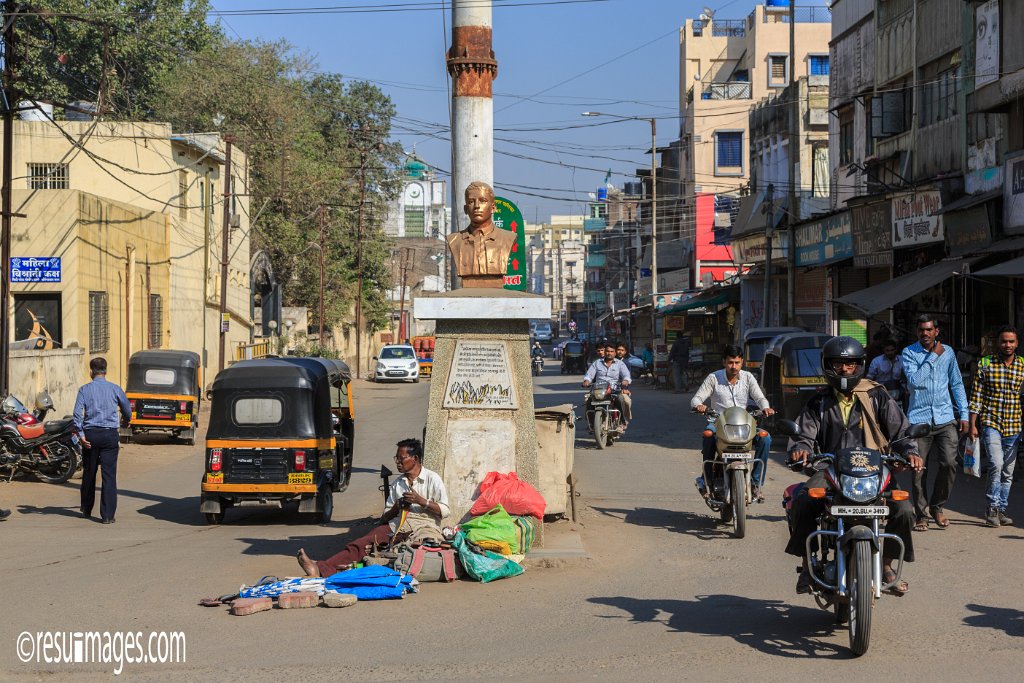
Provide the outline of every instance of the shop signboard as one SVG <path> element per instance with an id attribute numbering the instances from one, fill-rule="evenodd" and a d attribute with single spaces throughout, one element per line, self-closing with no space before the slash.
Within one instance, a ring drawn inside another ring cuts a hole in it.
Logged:
<path id="1" fill-rule="evenodd" d="M 1006 160 L 1006 165 L 1004 191 L 1004 231 L 1008 234 L 1024 234 L 1024 154 Z"/>
<path id="2" fill-rule="evenodd" d="M 795 227 L 796 252 L 795 256 L 796 266 L 810 266 L 826 264 L 852 257 L 854 254 L 851 217 L 848 211 L 840 213 Z"/>
<path id="3" fill-rule="evenodd" d="M 733 241 L 732 246 L 735 263 L 743 264 L 752 263 L 750 264 L 763 263 L 767 255 L 765 234 L 751 234 Z M 788 234 L 782 231 L 774 231 L 772 235 L 772 262 L 784 262 L 787 257 Z"/>
<path id="4" fill-rule="evenodd" d="M 856 205 L 851 210 L 854 250 L 854 267 L 859 268 L 883 267 L 892 265 L 892 245 L 891 204 L 888 200 L 878 202 Z"/>
<path id="5" fill-rule="evenodd" d="M 10 262 L 10 281 L 16 283 L 61 283 L 61 257 L 11 257 Z"/>
<path id="6" fill-rule="evenodd" d="M 998 80 L 1000 73 L 999 55 L 1000 51 L 999 0 L 989 0 L 976 8 L 975 21 L 975 88 Z"/>
<path id="7" fill-rule="evenodd" d="M 929 190 L 903 194 L 892 198 L 893 227 L 892 244 L 894 249 L 913 247 L 944 241 L 945 237 L 944 232 L 943 217 L 939 212 L 942 207 L 940 191 Z"/>
<path id="8" fill-rule="evenodd" d="M 979 251 L 991 245 L 992 239 L 987 202 L 964 210 L 952 212 L 944 215 L 946 223 L 946 243 L 950 256 L 961 256 Z"/>

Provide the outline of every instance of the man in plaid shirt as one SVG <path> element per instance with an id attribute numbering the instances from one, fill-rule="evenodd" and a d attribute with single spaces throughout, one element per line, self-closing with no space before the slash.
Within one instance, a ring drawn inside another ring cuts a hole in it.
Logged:
<path id="1" fill-rule="evenodd" d="M 987 495 L 989 503 L 986 522 L 991 528 L 1012 524 L 1012 520 L 1005 514 L 1022 427 L 1022 406 L 1021 395 L 1024 390 L 1024 361 L 1015 354 L 1018 344 L 1018 333 L 1012 326 L 1005 326 L 999 330 L 997 341 L 997 357 L 992 364 L 979 368 L 975 381 L 970 404 L 971 438 L 980 438 L 981 444 L 989 460 Z"/>

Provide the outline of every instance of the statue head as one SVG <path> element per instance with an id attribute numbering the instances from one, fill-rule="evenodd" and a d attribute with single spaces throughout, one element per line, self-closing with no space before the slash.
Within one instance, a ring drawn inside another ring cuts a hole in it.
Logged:
<path id="1" fill-rule="evenodd" d="M 474 181 L 468 185 L 465 191 L 465 200 L 464 211 L 469 218 L 471 229 L 475 230 L 492 220 L 494 208 L 494 193 L 492 188 L 486 183 L 479 181 Z"/>

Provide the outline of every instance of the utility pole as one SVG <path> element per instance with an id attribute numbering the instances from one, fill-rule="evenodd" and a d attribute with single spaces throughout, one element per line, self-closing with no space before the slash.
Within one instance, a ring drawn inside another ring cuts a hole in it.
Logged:
<path id="1" fill-rule="evenodd" d="M 655 304 L 658 293 L 657 246 L 657 156 L 656 133 L 656 118 L 650 118 L 652 147 L 651 148 L 651 178 L 652 182 L 651 223 L 652 280 L 651 313 L 650 322 L 651 326 L 652 344 L 656 345 L 657 338 L 656 329 L 656 308 Z"/>
<path id="2" fill-rule="evenodd" d="M 772 259 L 774 224 L 774 184 L 769 183 L 767 187 L 765 210 L 767 214 L 766 227 L 766 236 L 765 277 L 765 284 L 763 298 L 762 326 L 771 327 L 770 314 L 772 279 Z"/>
<path id="3" fill-rule="evenodd" d="M 229 267 L 229 235 L 231 215 L 232 175 L 231 154 L 234 137 L 230 135 L 225 135 L 225 170 L 223 182 L 223 195 L 224 199 L 222 229 L 222 247 L 220 293 L 220 331 L 218 371 L 224 370 L 226 362 L 226 354 L 227 334 L 229 323 L 225 318 L 228 314 L 227 296 L 228 288 L 227 284 Z"/>
<path id="4" fill-rule="evenodd" d="M 410 248 L 403 247 L 401 251 L 400 260 L 400 313 L 396 343 L 403 343 L 407 335 L 407 331 L 405 321 L 405 306 L 407 279 L 408 272 L 410 265 Z"/>
<path id="5" fill-rule="evenodd" d="M 789 11 L 789 86 L 790 96 L 788 104 L 788 155 L 789 159 L 788 170 L 788 205 L 786 213 L 787 233 L 787 291 L 786 324 L 793 325 L 795 320 L 795 274 L 796 269 L 795 252 L 795 234 L 794 219 L 799 216 L 797 205 L 796 178 L 796 169 L 800 159 L 798 132 L 799 100 L 797 83 L 795 78 L 796 66 L 795 62 L 796 54 L 795 25 L 796 21 L 795 2 L 790 2 Z"/>
<path id="6" fill-rule="evenodd" d="M 322 351 L 324 344 L 323 338 L 324 328 L 324 307 L 325 285 L 324 251 L 325 239 L 325 224 L 324 213 L 325 207 L 321 203 L 318 214 L 319 240 L 318 250 L 319 254 L 319 326 L 318 343 Z"/>
<path id="7" fill-rule="evenodd" d="M 13 147 L 14 104 L 17 100 L 13 87 L 14 70 L 13 57 L 15 38 L 14 26 L 15 22 L 15 0 L 7 0 L 4 5 L 5 29 L 3 38 L 4 72 L 3 90 L 4 94 L 3 129 L 2 190 L 0 229 L 0 257 L 2 273 L 0 277 L 0 303 L 3 313 L 0 317 L 0 360 L 3 366 L 0 376 L 0 396 L 5 396 L 9 393 L 10 323 L 10 274 L 12 203 Z"/>
<path id="8" fill-rule="evenodd" d="M 363 288 L 362 253 L 362 247 L 364 220 L 365 190 L 365 168 L 367 153 L 360 149 L 360 160 L 359 199 L 357 231 L 357 248 L 356 263 L 357 285 L 356 312 L 356 378 L 362 378 L 362 333 L 363 327 L 362 310 Z"/>

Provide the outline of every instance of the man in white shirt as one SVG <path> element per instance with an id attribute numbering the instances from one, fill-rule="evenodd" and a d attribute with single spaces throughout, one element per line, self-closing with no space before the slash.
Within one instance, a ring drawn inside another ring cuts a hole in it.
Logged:
<path id="1" fill-rule="evenodd" d="M 419 439 L 405 439 L 397 444 L 395 460 L 401 475 L 391 486 L 385 505 L 386 509 L 379 523 L 370 533 L 348 542 L 340 552 L 323 561 L 311 560 L 302 548 L 298 551 L 297 560 L 308 576 L 329 576 L 364 558 L 368 545 L 405 541 L 442 541 L 440 523 L 450 512 L 447 492 L 441 477 L 436 473 L 422 466 L 423 450 Z"/>
<path id="2" fill-rule="evenodd" d="M 729 407 L 747 408 L 748 401 L 753 400 L 766 417 L 774 414 L 755 377 L 750 373 L 742 369 L 744 361 L 742 348 L 735 345 L 727 345 L 723 351 L 723 369 L 711 373 L 703 382 L 691 400 L 691 408 L 702 415 L 709 409 L 720 414 Z M 770 435 L 754 437 L 753 444 L 758 457 L 752 473 L 754 495 L 759 499 L 766 471 L 771 442 Z M 714 460 L 716 449 L 715 424 L 707 426 L 711 434 L 703 438 L 702 455 L 705 463 Z M 700 491 L 706 495 L 708 481 L 711 475 L 710 465 L 705 464 L 704 482 L 699 482 Z"/>

